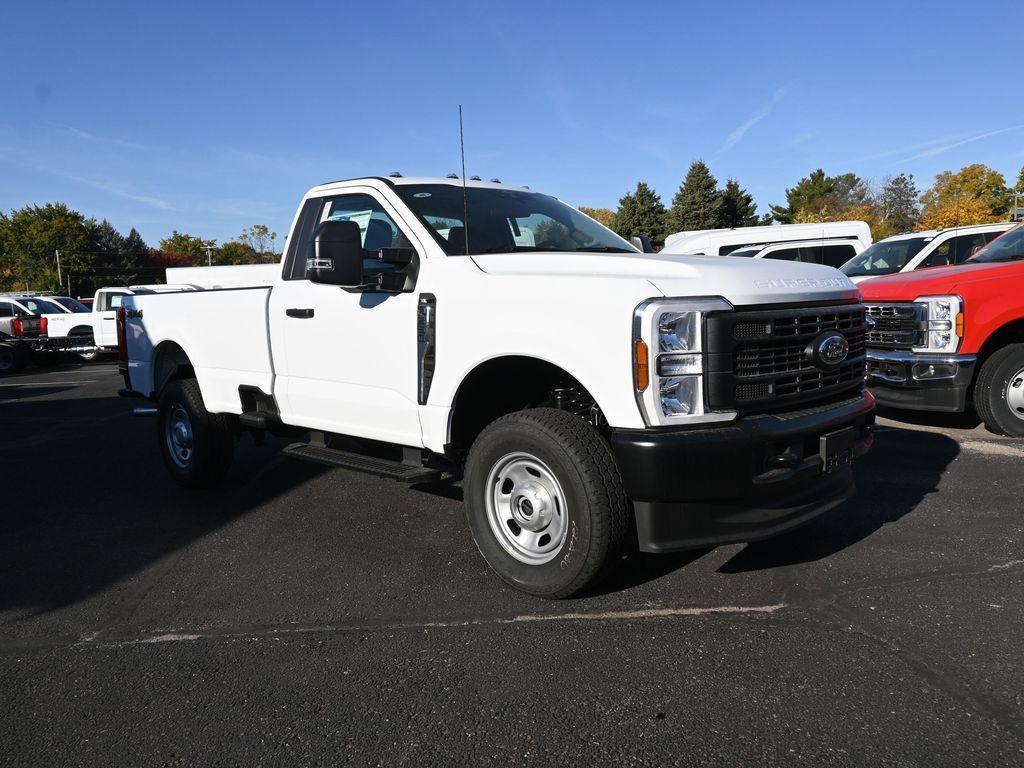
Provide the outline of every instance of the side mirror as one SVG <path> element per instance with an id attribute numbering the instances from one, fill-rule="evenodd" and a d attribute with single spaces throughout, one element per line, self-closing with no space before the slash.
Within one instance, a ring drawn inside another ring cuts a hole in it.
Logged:
<path id="1" fill-rule="evenodd" d="M 630 238 L 630 242 L 642 252 L 645 253 L 655 253 L 655 250 L 649 238 L 644 235 L 635 235 Z"/>
<path id="2" fill-rule="evenodd" d="M 314 231 L 306 264 L 307 277 L 312 282 L 355 288 L 363 285 L 363 260 L 364 256 L 359 225 L 352 221 L 329 221 L 321 222 Z"/>

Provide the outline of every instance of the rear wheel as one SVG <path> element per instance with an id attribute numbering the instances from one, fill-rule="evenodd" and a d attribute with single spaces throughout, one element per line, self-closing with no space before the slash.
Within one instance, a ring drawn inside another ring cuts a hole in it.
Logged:
<path id="1" fill-rule="evenodd" d="M 26 355 L 18 344 L 0 343 L 0 375 L 6 375 L 16 373 L 22 369 L 26 363 Z"/>
<path id="2" fill-rule="evenodd" d="M 496 575 L 517 588 L 542 597 L 563 598 L 576 594 L 598 579 L 619 556 L 627 527 L 628 503 L 609 445 L 591 425 L 578 417 L 557 409 L 533 409 L 507 415 L 490 424 L 476 440 L 469 454 L 464 485 L 467 520 L 479 550 Z"/>
<path id="3" fill-rule="evenodd" d="M 210 487 L 220 481 L 229 469 L 233 454 L 234 438 L 226 417 L 220 414 L 211 414 L 206 409 L 196 380 L 191 378 L 173 380 L 165 388 L 158 405 L 158 443 L 165 466 L 174 479 L 183 486 L 194 488 Z"/>
<path id="4" fill-rule="evenodd" d="M 1024 344 L 1012 344 L 998 350 L 985 361 L 978 376 L 974 394 L 975 407 L 987 428 L 994 432 L 1017 437 L 1024 437 Z"/>

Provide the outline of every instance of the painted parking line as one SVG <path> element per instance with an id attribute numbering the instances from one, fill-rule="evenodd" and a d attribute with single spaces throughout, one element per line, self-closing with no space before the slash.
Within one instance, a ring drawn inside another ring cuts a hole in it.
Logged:
<path id="1" fill-rule="evenodd" d="M 85 380 L 67 381 L 53 380 L 37 382 L 22 382 L 6 384 L 0 384 L 0 388 L 27 386 L 51 386 L 61 384 L 75 386 L 90 383 L 94 383 L 99 380 Z"/>

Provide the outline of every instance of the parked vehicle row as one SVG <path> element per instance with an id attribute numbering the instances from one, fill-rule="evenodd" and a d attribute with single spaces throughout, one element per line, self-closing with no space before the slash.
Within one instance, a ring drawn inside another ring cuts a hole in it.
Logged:
<path id="1" fill-rule="evenodd" d="M 292 456 L 414 483 L 461 480 L 469 526 L 482 556 L 502 579 L 525 591 L 554 598 L 576 594 L 615 563 L 628 538 L 650 553 L 764 538 L 808 521 L 853 494 L 852 462 L 871 446 L 875 401 L 864 385 L 866 314 L 855 287 L 840 271 L 819 264 L 761 259 L 721 259 L 646 253 L 554 197 L 501 184 L 447 179 L 367 178 L 316 186 L 301 200 L 274 283 L 185 292 L 126 295 L 117 325 L 125 393 L 155 402 L 157 444 L 169 474 L 185 486 L 209 486 L 225 475 L 236 438 L 245 433 L 311 436 L 286 448 Z"/>

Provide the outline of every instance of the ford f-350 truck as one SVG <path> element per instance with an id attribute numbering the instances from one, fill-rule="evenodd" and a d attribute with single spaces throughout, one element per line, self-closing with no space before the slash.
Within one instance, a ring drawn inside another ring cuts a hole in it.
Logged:
<path id="1" fill-rule="evenodd" d="M 873 325 L 868 337 L 868 385 L 880 404 L 904 409 L 961 412 L 971 402 L 990 431 L 1024 438 L 1024 298 L 1019 290 L 1024 284 L 1024 225 L 1020 225 L 995 239 L 961 265 L 930 268 L 868 280 L 861 285 Z"/>
<path id="2" fill-rule="evenodd" d="M 469 528 L 483 557 L 501 578 L 522 590 L 548 597 L 565 597 L 582 591 L 632 544 L 650 553 L 761 539 L 807 521 L 852 496 L 851 462 L 872 444 L 873 398 L 864 388 L 865 311 L 855 288 L 841 272 L 821 265 L 644 254 L 603 226 L 552 196 L 496 183 L 420 178 L 362 178 L 312 188 L 300 204 L 274 285 L 125 297 L 118 324 L 125 392 L 155 400 L 158 448 L 171 475 L 186 486 L 212 485 L 226 472 L 239 434 L 310 434 L 286 449 L 293 456 L 415 483 L 461 479 Z"/>

